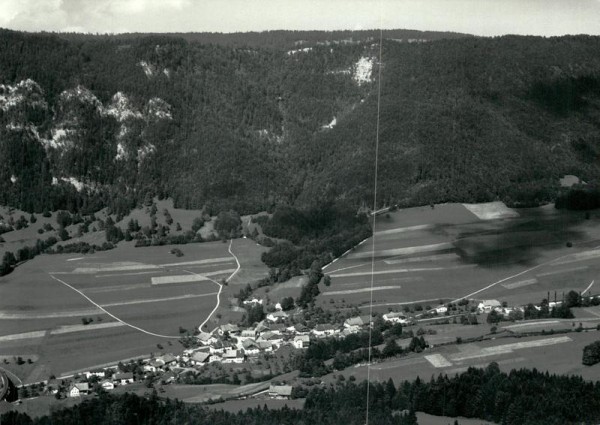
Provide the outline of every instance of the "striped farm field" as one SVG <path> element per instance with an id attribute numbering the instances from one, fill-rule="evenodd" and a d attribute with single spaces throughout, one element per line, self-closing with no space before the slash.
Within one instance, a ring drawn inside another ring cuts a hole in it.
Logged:
<path id="1" fill-rule="evenodd" d="M 331 277 L 331 286 L 321 288 L 320 302 L 323 307 L 345 309 L 355 306 L 370 308 L 371 294 L 375 311 L 400 309 L 407 304 L 416 303 L 435 305 L 441 300 L 447 302 L 465 297 L 476 300 L 489 298 L 516 304 L 538 302 L 550 293 L 559 297 L 570 290 L 583 291 L 595 280 L 600 284 L 600 222 L 595 214 L 593 219 L 587 221 L 582 213 L 555 210 L 552 205 L 536 208 L 514 210 L 499 202 L 483 204 L 448 204 L 404 209 L 377 215 L 374 235 L 325 267 L 324 272 Z M 589 289 L 594 294 L 595 284 Z"/>
<path id="2" fill-rule="evenodd" d="M 450 376 L 464 372 L 470 367 L 485 368 L 492 362 L 496 362 L 502 371 L 508 372 L 512 369 L 533 368 L 553 374 L 570 374 L 582 376 L 586 380 L 600 380 L 600 369 L 582 365 L 581 360 L 583 347 L 599 339 L 599 331 L 581 332 L 575 332 L 564 335 L 558 335 L 512 338 L 500 338 L 472 343 L 434 347 L 421 353 L 372 365 L 370 372 L 371 379 L 384 382 L 391 378 L 398 384 L 405 380 L 412 380 L 418 377 L 427 380 L 440 374 L 446 374 Z M 346 378 L 353 376 L 359 381 L 366 378 L 367 368 L 362 365 L 358 367 L 348 368 L 341 372 Z M 334 376 L 328 375 L 323 379 L 327 381 L 333 380 Z"/>
<path id="3" fill-rule="evenodd" d="M 179 350 L 180 328 L 193 330 L 213 313 L 222 289 L 219 281 L 241 272 L 244 265 L 249 265 L 247 273 L 259 276 L 267 270 L 265 266 L 259 267 L 251 255 L 259 259 L 263 249 L 250 240 L 240 239 L 230 243 L 216 242 L 178 246 L 185 256 L 179 257 L 170 254 L 171 246 L 136 248 L 130 243 L 124 243 L 112 250 L 86 255 L 42 255 L 21 265 L 11 274 L 0 278 L 0 356 L 36 355 L 38 359 L 33 365 L 22 367 L 12 363 L 3 365 L 25 382 L 47 379 L 50 374 L 59 375 L 99 365 L 153 353 Z M 238 247 L 243 255 L 238 258 L 235 254 Z M 92 320 L 89 324 L 84 324 L 82 319 Z"/>

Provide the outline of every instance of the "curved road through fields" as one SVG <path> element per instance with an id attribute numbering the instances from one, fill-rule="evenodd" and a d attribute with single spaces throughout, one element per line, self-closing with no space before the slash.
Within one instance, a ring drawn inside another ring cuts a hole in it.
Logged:
<path id="1" fill-rule="evenodd" d="M 145 334 L 161 338 L 172 339 L 179 339 L 181 335 L 165 335 L 152 332 L 134 325 L 123 320 L 108 311 L 81 291 L 50 273 L 51 278 L 76 292 L 100 310 L 122 324 Z M 222 291 L 222 285 L 208 276 L 204 276 L 185 270 L 188 273 L 206 278 L 219 286 L 219 290 L 217 294 L 217 303 L 215 307 L 200 326 L 200 329 L 206 324 L 219 307 L 220 303 L 220 295 Z M 237 265 L 236 269 L 226 280 L 227 282 L 237 274 L 241 266 L 237 257 L 232 250 L 232 246 L 233 240 L 230 240 L 228 250 L 235 260 Z"/>
<path id="2" fill-rule="evenodd" d="M 211 312 L 203 322 L 199 325 L 198 329 L 201 330 L 210 319 L 215 312 L 216 312 L 220 305 L 220 297 L 223 287 L 223 285 L 207 276 L 203 276 L 219 286 L 219 290 L 217 294 L 217 304 Z M 232 250 L 232 245 L 233 239 L 231 239 L 228 249 L 229 253 L 233 256 L 236 262 L 237 266 L 236 270 L 225 280 L 228 282 L 237 274 L 241 267 L 240 263 L 237 257 Z M 186 270 L 182 270 L 193 275 L 201 276 L 196 273 Z"/>

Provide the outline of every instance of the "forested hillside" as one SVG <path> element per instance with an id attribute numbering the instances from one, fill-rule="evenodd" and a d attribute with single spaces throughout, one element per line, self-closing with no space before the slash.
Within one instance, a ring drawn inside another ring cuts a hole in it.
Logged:
<path id="1" fill-rule="evenodd" d="M 324 201 L 342 200 L 357 207 L 372 200 L 375 130 L 377 113 L 378 43 L 376 31 L 353 33 L 273 32 L 248 36 L 213 34 L 95 36 L 32 34 L 1 30 L 0 43 L 0 203 L 32 211 L 67 209 L 89 212 L 106 205 L 121 213 L 153 196 L 172 197 L 178 207 L 207 208 L 210 213 L 232 208 L 244 214 L 285 203 L 306 209 Z M 389 31 L 383 44 L 380 145 L 379 195 L 380 203 L 422 204 L 431 202 L 505 200 L 512 204 L 532 204 L 553 199 L 560 175 L 572 173 L 591 183 L 598 179 L 600 146 L 600 38 L 581 36 L 544 39 L 532 37 L 475 38 L 456 34 Z"/>

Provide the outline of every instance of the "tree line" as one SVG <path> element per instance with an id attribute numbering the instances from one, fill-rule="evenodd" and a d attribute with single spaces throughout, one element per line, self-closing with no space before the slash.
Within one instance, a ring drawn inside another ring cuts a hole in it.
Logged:
<path id="1" fill-rule="evenodd" d="M 440 375 L 427 381 L 420 378 L 395 384 L 391 378 L 385 382 L 359 383 L 350 380 L 324 386 L 314 387 L 307 391 L 303 409 L 284 408 L 271 410 L 266 407 L 252 408 L 235 414 L 195 404 L 187 404 L 177 400 L 160 400 L 156 392 L 146 398 L 131 394 L 101 394 L 71 407 L 52 411 L 50 415 L 32 419 L 28 415 L 11 411 L 0 416 L 2 422 L 9 425 L 24 424 L 40 425 L 65 424 L 168 424 L 173 423 L 218 424 L 297 424 L 306 423 L 359 425 L 364 423 L 367 403 L 371 422 L 386 425 L 417 424 L 414 412 L 419 411 L 442 416 L 476 418 L 509 425 L 548 425 L 594 423 L 600 421 L 600 386 L 595 382 L 586 381 L 576 376 L 555 375 L 533 369 L 512 370 L 508 373 L 500 371 L 498 364 L 492 363 L 484 369 L 470 368 L 465 372 L 452 377 Z M 365 398 L 369 384 L 369 399 Z"/>

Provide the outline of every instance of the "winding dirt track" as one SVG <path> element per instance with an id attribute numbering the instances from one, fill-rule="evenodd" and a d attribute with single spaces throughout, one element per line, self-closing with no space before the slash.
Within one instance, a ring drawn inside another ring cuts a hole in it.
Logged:
<path id="1" fill-rule="evenodd" d="M 161 338 L 172 339 L 179 339 L 181 335 L 165 335 L 152 332 L 127 322 L 106 310 L 103 306 L 97 303 L 81 291 L 50 273 L 51 278 L 72 290 L 76 292 L 88 301 L 98 309 L 122 324 L 145 334 Z M 216 293 L 217 297 L 217 302 L 215 308 L 210 313 L 200 326 L 201 329 L 209 320 L 219 307 L 220 303 L 220 295 L 223 288 L 221 284 L 207 276 L 184 270 L 185 272 L 202 277 L 209 280 L 219 286 L 219 291 Z M 241 266 L 237 257 L 232 250 L 232 246 L 233 240 L 230 240 L 228 251 L 236 261 L 237 267 L 226 280 L 227 281 L 234 277 L 240 269 Z M 214 293 L 208 295 L 214 295 Z"/>

